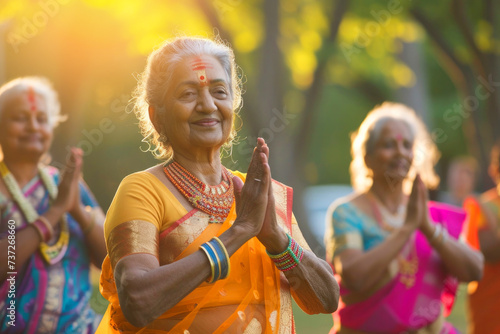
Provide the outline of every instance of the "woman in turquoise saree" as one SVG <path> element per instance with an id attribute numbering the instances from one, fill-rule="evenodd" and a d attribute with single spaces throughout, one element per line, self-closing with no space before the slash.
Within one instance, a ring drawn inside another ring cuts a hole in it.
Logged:
<path id="1" fill-rule="evenodd" d="M 3 156 L 0 160 L 0 247 L 2 256 L 0 294 L 0 333 L 94 333 L 100 319 L 89 306 L 92 288 L 89 281 L 90 262 L 100 267 L 105 255 L 105 248 L 102 225 L 104 216 L 92 194 L 80 177 L 82 162 L 82 150 L 72 149 L 69 154 L 67 164 L 61 174 L 56 168 L 45 165 L 41 162 L 49 150 L 55 126 L 62 120 L 57 95 L 45 79 L 30 77 L 16 79 L 0 87 L 0 145 Z"/>
<path id="2" fill-rule="evenodd" d="M 452 307 L 458 281 L 473 281 L 481 278 L 483 260 L 481 254 L 458 240 L 465 217 L 463 210 L 452 206 L 428 201 L 426 187 L 437 186 L 439 180 L 432 169 L 439 155 L 423 124 L 414 111 L 403 105 L 391 103 L 385 103 L 369 113 L 357 132 L 353 135 L 351 173 L 355 193 L 332 204 L 327 215 L 327 259 L 333 266 L 340 284 L 341 294 L 339 309 L 334 314 L 334 327 L 331 332 L 344 334 L 355 333 L 458 333 L 444 318 Z"/>

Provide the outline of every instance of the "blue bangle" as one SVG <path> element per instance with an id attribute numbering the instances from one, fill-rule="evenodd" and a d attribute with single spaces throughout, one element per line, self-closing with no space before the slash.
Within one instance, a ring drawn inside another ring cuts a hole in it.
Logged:
<path id="1" fill-rule="evenodd" d="M 216 237 L 215 237 L 209 241 L 209 243 L 213 248 L 216 252 L 216 254 L 220 260 L 220 278 L 218 279 L 225 279 L 229 275 L 230 267 L 229 257 L 227 251 L 221 241 Z"/>
<path id="2" fill-rule="evenodd" d="M 231 269 L 230 256 L 229 256 L 226 248 L 222 242 L 216 237 L 215 237 L 211 240 L 214 240 L 218 242 L 220 246 L 224 253 L 226 262 L 227 262 L 227 271 L 226 275 L 220 275 L 222 276 L 221 278 L 223 279 L 229 276 L 230 270 Z"/>
<path id="3" fill-rule="evenodd" d="M 220 262 L 217 257 L 214 250 L 210 247 L 208 243 L 205 243 L 200 246 L 205 252 L 210 262 L 211 268 L 212 276 L 208 281 L 208 283 L 213 283 L 219 279 L 220 275 Z"/>

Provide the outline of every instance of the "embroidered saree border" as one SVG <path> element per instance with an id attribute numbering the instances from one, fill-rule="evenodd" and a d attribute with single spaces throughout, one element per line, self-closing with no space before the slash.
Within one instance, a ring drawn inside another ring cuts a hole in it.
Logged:
<path id="1" fill-rule="evenodd" d="M 118 261 L 125 256 L 137 253 L 146 253 L 154 256 L 159 260 L 159 233 L 155 225 L 146 221 L 138 220 L 134 220 L 120 224 L 115 227 L 110 233 L 107 241 L 108 253 L 110 257 L 112 268 L 114 269 Z"/>

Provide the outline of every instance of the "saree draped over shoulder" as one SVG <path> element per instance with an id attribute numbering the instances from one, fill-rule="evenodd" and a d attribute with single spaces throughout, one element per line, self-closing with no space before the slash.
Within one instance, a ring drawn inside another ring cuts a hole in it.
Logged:
<path id="1" fill-rule="evenodd" d="M 468 283 L 468 332 L 474 334 L 489 334 L 500 333 L 500 320 L 499 316 L 500 312 L 500 263 L 485 262 L 483 276 L 481 281 Z M 478 237 L 478 232 L 482 230 L 488 229 L 494 233 L 500 228 L 500 199 L 496 196 L 489 198 L 485 195 L 481 199 L 481 204 L 476 198 L 468 198 L 464 203 L 464 207 L 468 214 L 468 219 L 465 229 L 465 235 L 469 244 L 475 249 L 480 249 Z M 484 210 L 489 210 L 496 221 L 489 223 L 486 218 Z"/>
<path id="2" fill-rule="evenodd" d="M 349 291 L 342 282 L 340 276 L 335 275 L 340 284 L 340 300 L 339 309 L 334 314 L 334 327 L 330 333 L 348 334 L 373 333 L 395 334 L 400 333 L 430 333 L 435 334 L 456 333 L 455 329 L 444 321 L 444 316 L 448 315 L 453 304 L 458 282 L 455 278 L 447 275 L 438 254 L 429 244 L 426 238 L 420 231 L 416 231 L 403 248 L 397 259 L 392 261 L 385 276 L 375 287 L 362 295 Z M 337 205 L 332 211 L 331 220 L 327 226 L 327 256 L 329 261 L 346 249 L 355 249 L 367 251 L 382 242 L 389 233 L 381 228 L 374 219 L 362 213 L 352 204 L 347 202 Z M 448 205 L 429 201 L 429 213 L 432 221 L 443 226 L 452 238 L 458 239 L 465 216 L 464 210 Z"/>
<path id="3" fill-rule="evenodd" d="M 294 328 L 289 285 L 284 275 L 278 271 L 267 255 L 264 247 L 256 238 L 252 238 L 230 257 L 231 271 L 229 277 L 211 284 L 203 283 L 161 316 L 145 327 L 138 328 L 129 323 L 124 316 L 120 306 L 113 274 L 114 268 L 119 259 L 130 254 L 145 253 L 154 255 L 159 261 L 160 265 L 165 265 L 183 258 L 199 250 L 200 245 L 221 234 L 231 226 L 236 217 L 234 205 L 223 224 L 209 224 L 209 216 L 195 208 L 187 212 L 163 183 L 153 175 L 147 172 L 138 172 L 125 178 L 119 188 L 107 215 L 105 226 L 108 255 L 104 262 L 101 277 L 101 292 L 110 304 L 97 333 L 288 333 L 295 333 Z M 307 247 L 301 235 L 291 211 L 292 203 L 292 189 L 274 181 L 277 217 L 282 228 L 293 235 L 303 246 Z M 233 172 L 236 176 L 244 180 L 244 174 Z"/>
<path id="4" fill-rule="evenodd" d="M 89 279 L 90 261 L 84 241 L 84 236 L 79 224 L 67 213 L 70 236 L 68 248 L 63 258 L 57 263 L 50 265 L 46 263 L 39 251 L 35 252 L 22 268 L 17 268 L 17 275 L 8 275 L 7 280 L 2 282 L 0 289 L 0 313 L 1 333 L 51 334 L 56 333 L 94 333 L 101 318 L 90 308 L 89 301 L 91 296 L 92 288 Z M 6 198 L 0 194 L 0 210 L 1 214 L 0 231 L 2 239 L 7 237 L 8 225 L 13 223 L 17 232 L 27 227 L 28 223 L 26 219 L 16 203 Z M 49 207 L 49 193 L 38 176 L 28 183 L 21 191 L 39 214 L 46 212 Z M 81 183 L 80 188 L 81 198 L 84 204 L 91 207 L 97 207 L 97 203 L 88 189 Z M 58 184 L 58 171 L 51 167 L 46 167 L 49 174 Z M 8 308 L 12 303 L 13 299 L 15 307 L 15 326 L 9 326 L 9 322 L 13 320 L 12 313 Z M 22 245 L 15 243 L 15 250 L 19 249 Z M 15 298 L 11 298 L 13 289 L 15 292 Z M 16 285 L 14 290 L 11 285 L 12 281 Z"/>

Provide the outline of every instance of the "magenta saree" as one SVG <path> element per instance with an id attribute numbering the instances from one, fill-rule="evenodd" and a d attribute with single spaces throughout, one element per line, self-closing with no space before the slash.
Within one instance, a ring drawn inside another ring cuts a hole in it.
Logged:
<path id="1" fill-rule="evenodd" d="M 447 275 L 438 254 L 429 244 L 426 238 L 421 232 L 417 230 L 402 250 L 398 263 L 398 269 L 392 279 L 366 299 L 360 300 L 351 298 L 350 293 L 342 284 L 339 276 L 337 275 L 341 288 L 341 299 L 338 311 L 333 315 L 335 326 L 330 333 L 358 333 L 362 332 L 377 333 L 420 333 L 419 329 L 426 328 L 426 333 L 457 333 L 452 326 L 444 322 L 444 318 L 450 311 L 453 304 L 458 283 L 456 279 Z M 441 203 L 429 202 L 429 209 L 432 220 L 446 228 L 451 238 L 457 239 L 461 231 L 466 214 L 460 209 Z"/>

